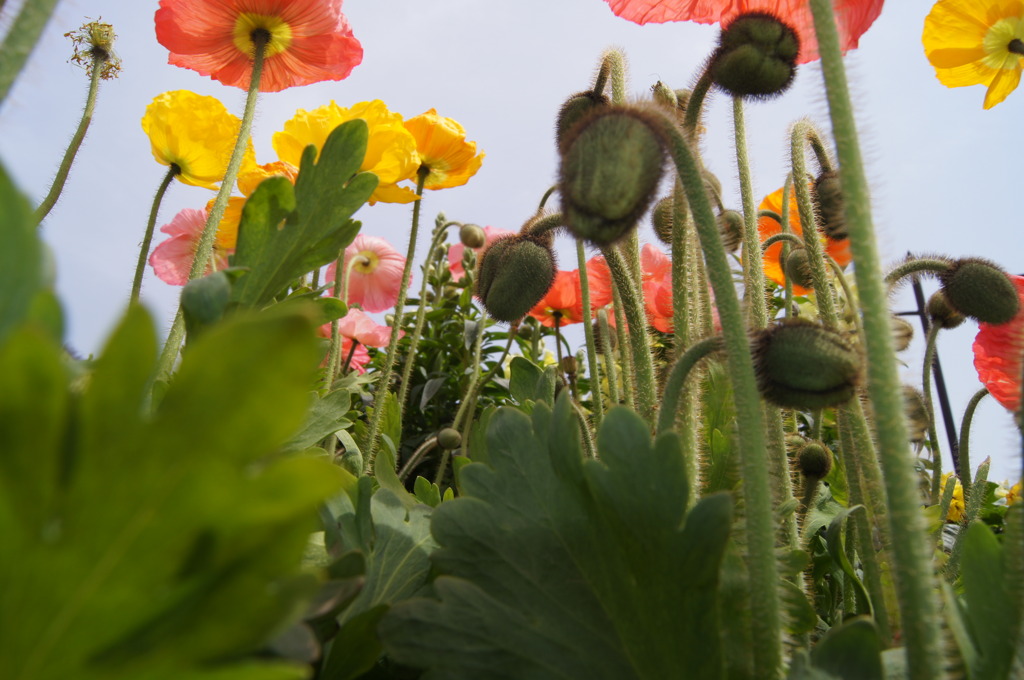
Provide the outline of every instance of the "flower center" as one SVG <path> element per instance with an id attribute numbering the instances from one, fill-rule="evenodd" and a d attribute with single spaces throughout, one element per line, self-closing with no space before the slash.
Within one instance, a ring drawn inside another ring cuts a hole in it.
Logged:
<path id="1" fill-rule="evenodd" d="M 292 41 L 292 31 L 290 25 L 277 16 L 242 12 L 237 18 L 233 32 L 233 42 L 239 50 L 247 55 L 252 55 L 254 42 L 258 33 L 266 42 L 265 59 L 287 50 Z"/>
<path id="2" fill-rule="evenodd" d="M 1024 54 L 1024 17 L 1005 17 L 995 22 L 989 29 L 983 40 L 983 48 L 986 54 L 983 62 L 985 66 L 995 69 L 1011 69 L 1018 68 L 1020 59 Z"/>
<path id="3" fill-rule="evenodd" d="M 353 266 L 354 271 L 364 275 L 372 274 L 376 269 L 379 263 L 379 259 L 375 253 L 371 251 L 362 251 L 356 255 L 356 260 Z"/>

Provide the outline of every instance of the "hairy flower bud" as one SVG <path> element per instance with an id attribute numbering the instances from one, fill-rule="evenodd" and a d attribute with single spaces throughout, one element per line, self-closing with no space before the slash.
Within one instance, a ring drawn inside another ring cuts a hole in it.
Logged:
<path id="1" fill-rule="evenodd" d="M 763 329 L 754 339 L 752 348 L 759 389 L 764 398 L 778 406 L 802 409 L 823 408 L 840 404 L 853 397 L 860 375 L 860 355 L 837 331 L 806 321 L 787 321 Z"/>
<path id="2" fill-rule="evenodd" d="M 926 305 L 926 310 L 930 320 L 933 324 L 943 329 L 951 329 L 956 328 L 966 321 L 966 316 L 954 308 L 949 302 L 942 290 L 939 290 L 931 295 Z"/>
<path id="3" fill-rule="evenodd" d="M 563 146 L 559 185 L 565 219 L 570 230 L 577 236 L 600 246 L 612 244 L 626 235 L 649 206 L 662 176 L 666 152 L 656 113 L 636 108 L 608 106 L 597 110 L 573 127 Z"/>
<path id="4" fill-rule="evenodd" d="M 672 236 L 674 220 L 674 200 L 672 196 L 667 196 L 656 202 L 651 212 L 651 220 L 653 229 L 658 239 L 663 243 L 670 246 L 672 243 Z"/>
<path id="5" fill-rule="evenodd" d="M 819 226 L 828 238 L 834 240 L 843 240 L 848 238 L 848 229 L 845 221 L 844 200 L 838 173 L 834 171 L 828 171 L 821 174 L 816 178 L 812 186 L 812 196 L 819 218 Z"/>
<path id="6" fill-rule="evenodd" d="M 816 441 L 807 441 L 797 452 L 797 463 L 799 471 L 807 478 L 822 479 L 830 473 L 833 463 L 833 453 L 823 443 Z"/>
<path id="7" fill-rule="evenodd" d="M 462 435 L 456 430 L 450 427 L 441 429 L 437 434 L 437 443 L 442 449 L 449 450 L 454 450 L 459 448 L 462 443 Z"/>
<path id="8" fill-rule="evenodd" d="M 462 224 L 459 230 L 459 235 L 460 241 L 466 248 L 473 249 L 482 248 L 486 243 L 486 235 L 483 229 L 477 225 L 473 224 Z"/>
<path id="9" fill-rule="evenodd" d="M 718 46 L 711 59 L 710 70 L 714 83 L 733 96 L 766 99 L 782 94 L 791 84 L 795 74 L 797 59 L 799 55 L 799 39 L 792 28 L 770 14 L 759 12 L 750 12 L 738 16 L 723 29 Z"/>
<path id="10" fill-rule="evenodd" d="M 905 419 L 910 442 L 921 442 L 926 438 L 930 423 L 928 413 L 922 393 L 913 386 L 903 385 L 902 391 Z"/>
<path id="11" fill-rule="evenodd" d="M 963 314 L 981 322 L 998 325 L 1010 321 L 1018 313 L 1020 302 L 1015 287 L 1008 275 L 995 264 L 979 258 L 965 258 L 954 261 L 949 269 L 939 275 L 943 293 L 951 307 Z"/>
<path id="12" fill-rule="evenodd" d="M 728 253 L 735 252 L 742 244 L 744 228 L 744 219 L 741 213 L 735 210 L 723 210 L 717 217 L 717 224 L 723 245 Z"/>
<path id="13" fill-rule="evenodd" d="M 808 250 L 803 247 L 792 247 L 784 264 L 785 277 L 794 284 L 809 289 L 813 289 L 813 278 L 810 263 Z"/>
<path id="14" fill-rule="evenodd" d="M 556 141 L 559 148 L 561 148 L 564 140 L 574 125 L 583 119 L 596 108 L 608 105 L 609 101 L 605 95 L 589 90 L 572 95 L 566 100 L 559 111 L 556 123 Z"/>
<path id="15" fill-rule="evenodd" d="M 555 257 L 550 247 L 534 238 L 522 235 L 510 235 L 496 240 L 484 251 L 479 263 L 476 281 L 476 293 L 487 311 L 496 320 L 511 323 L 519 320 L 546 295 L 554 283 L 556 271 Z"/>

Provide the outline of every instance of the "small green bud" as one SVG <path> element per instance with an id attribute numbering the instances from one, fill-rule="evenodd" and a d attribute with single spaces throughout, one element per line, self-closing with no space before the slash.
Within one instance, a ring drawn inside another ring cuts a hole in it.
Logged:
<path id="1" fill-rule="evenodd" d="M 442 449 L 449 450 L 454 450 L 459 448 L 462 443 L 462 436 L 458 431 L 452 428 L 442 428 L 437 434 L 437 440 L 438 444 Z"/>
<path id="2" fill-rule="evenodd" d="M 473 224 L 463 224 L 459 230 L 459 234 L 460 242 L 467 248 L 473 249 L 482 248 L 486 243 L 486 235 L 483 229 L 477 225 Z"/>
<path id="3" fill-rule="evenodd" d="M 897 352 L 905 351 L 909 346 L 914 336 L 914 329 L 912 324 L 902 317 L 893 315 L 890 319 L 890 323 L 894 347 Z"/>
<path id="4" fill-rule="evenodd" d="M 819 224 L 821 229 L 830 240 L 843 240 L 848 238 L 848 229 L 845 221 L 844 200 L 838 173 L 834 171 L 829 171 L 821 174 L 816 178 L 812 186 L 812 196 L 819 218 Z"/>
<path id="5" fill-rule="evenodd" d="M 607 106 L 597 110 L 573 127 L 563 146 L 559 185 L 565 219 L 570 230 L 578 237 L 600 246 L 609 245 L 627 235 L 648 207 L 661 180 L 666 157 L 665 143 L 659 131 L 660 121 L 657 113 L 637 108 Z"/>
<path id="6" fill-rule="evenodd" d="M 657 201 L 654 206 L 651 212 L 651 223 L 656 236 L 663 243 L 670 246 L 672 242 L 674 218 L 674 200 L 672 196 L 667 196 Z"/>
<path id="7" fill-rule="evenodd" d="M 1019 310 L 1020 302 L 1015 286 L 1006 273 L 993 263 L 979 258 L 965 258 L 954 261 L 949 269 L 939 275 L 943 292 L 951 307 L 980 322 L 991 324 L 1003 324 L 1014 318 Z"/>
<path id="8" fill-rule="evenodd" d="M 723 245 L 728 253 L 734 252 L 741 246 L 745 226 L 742 214 L 734 210 L 723 210 L 717 217 L 717 223 Z"/>
<path id="9" fill-rule="evenodd" d="M 792 84 L 799 54 L 799 40 L 794 30 L 771 14 L 759 12 L 749 12 L 736 17 L 723 30 L 709 66 L 714 83 L 733 96 L 766 99 L 782 94 Z"/>
<path id="10" fill-rule="evenodd" d="M 844 403 L 854 396 L 860 375 L 860 355 L 837 331 L 806 321 L 789 321 L 776 324 L 763 330 L 754 338 L 752 348 L 759 389 L 765 399 L 779 406 L 802 409 L 824 408 Z"/>
<path id="11" fill-rule="evenodd" d="M 815 441 L 808 441 L 797 451 L 797 460 L 798 468 L 805 477 L 817 479 L 822 479 L 830 473 L 833 465 L 833 454 L 823 443 Z"/>
<path id="12" fill-rule="evenodd" d="M 518 321 L 547 294 L 554 283 L 556 271 L 555 258 L 550 247 L 528 236 L 511 235 L 493 241 L 483 252 L 479 263 L 476 282 L 476 294 L 490 315 L 497 320 L 510 323 Z"/>
<path id="13" fill-rule="evenodd" d="M 789 254 L 785 262 L 784 267 L 786 278 L 790 280 L 793 284 L 809 289 L 813 289 L 813 277 L 810 264 L 809 253 L 807 249 L 803 247 L 791 247 Z"/>
<path id="14" fill-rule="evenodd" d="M 943 329 L 953 329 L 963 324 L 966 319 L 965 315 L 953 308 L 941 289 L 931 295 L 926 305 L 926 310 L 931 322 Z"/>
<path id="15" fill-rule="evenodd" d="M 596 108 L 608 105 L 609 101 L 605 95 L 589 91 L 585 91 L 573 95 L 564 103 L 558 113 L 556 125 L 556 140 L 558 147 L 562 149 L 562 144 L 572 127 L 581 121 Z"/>

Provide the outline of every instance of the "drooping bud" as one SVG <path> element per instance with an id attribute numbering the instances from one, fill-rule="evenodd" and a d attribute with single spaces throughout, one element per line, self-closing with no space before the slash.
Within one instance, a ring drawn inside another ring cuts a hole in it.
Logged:
<path id="1" fill-rule="evenodd" d="M 727 252 L 733 253 L 739 248 L 742 243 L 744 230 L 744 219 L 742 214 L 735 210 L 725 210 L 718 214 L 717 219 L 717 224 L 723 245 Z"/>
<path id="2" fill-rule="evenodd" d="M 751 12 L 737 16 L 723 29 L 718 46 L 711 59 L 710 70 L 714 83 L 733 96 L 766 99 L 782 94 L 792 84 L 799 54 L 799 40 L 794 30 L 789 26 L 770 14 L 759 12 Z"/>
<path id="3" fill-rule="evenodd" d="M 922 393 L 912 386 L 902 385 L 902 391 L 905 419 L 910 442 L 917 442 L 923 441 L 927 435 L 930 423 L 927 410 Z"/>
<path id="4" fill-rule="evenodd" d="M 807 478 L 822 479 L 830 473 L 833 465 L 833 455 L 829 448 L 819 441 L 808 441 L 797 451 L 797 463 L 799 471 Z"/>
<path id="5" fill-rule="evenodd" d="M 893 315 L 890 319 L 890 324 L 895 351 L 900 352 L 905 350 L 909 347 L 914 335 L 914 329 L 912 324 L 902 317 Z"/>
<path id="6" fill-rule="evenodd" d="M 665 143 L 659 131 L 658 113 L 636 108 L 608 106 L 596 110 L 588 117 L 574 126 L 563 146 L 559 185 L 565 219 L 571 231 L 577 236 L 600 246 L 610 245 L 625 236 L 648 207 L 661 179 L 666 157 Z"/>
<path id="7" fill-rule="evenodd" d="M 442 449 L 449 450 L 454 450 L 459 448 L 462 443 L 462 435 L 456 430 L 450 427 L 441 429 L 437 434 L 437 440 L 438 444 Z"/>
<path id="8" fill-rule="evenodd" d="M 802 409 L 814 409 L 838 405 L 853 397 L 859 380 L 861 359 L 858 353 L 837 331 L 806 321 L 787 321 L 765 328 L 753 339 L 752 350 L 760 392 L 765 399 L 779 406 Z"/>
<path id="9" fill-rule="evenodd" d="M 487 311 L 496 320 L 511 323 L 519 320 L 546 295 L 554 283 L 556 271 L 555 257 L 550 247 L 529 236 L 511 235 L 493 241 L 483 252 L 479 263 L 476 282 L 476 293 Z"/>
<path id="10" fill-rule="evenodd" d="M 963 258 L 953 262 L 949 269 L 939 275 L 943 293 L 950 305 L 961 313 L 978 321 L 995 325 L 1005 323 L 1014 318 L 1019 310 L 1020 302 L 1014 285 L 1007 274 L 993 263 L 979 258 Z"/>
<path id="11" fill-rule="evenodd" d="M 845 219 L 843 194 L 838 173 L 834 171 L 828 171 L 821 174 L 816 178 L 812 186 L 812 198 L 817 210 L 819 218 L 819 226 L 828 238 L 834 240 L 843 240 L 848 238 L 848 231 Z"/>
<path id="12" fill-rule="evenodd" d="M 605 95 L 590 90 L 574 94 L 566 100 L 559 111 L 556 122 L 556 140 L 557 144 L 560 150 L 568 133 L 574 125 L 583 119 L 596 108 L 608 105 L 609 101 Z"/>
<path id="13" fill-rule="evenodd" d="M 809 289 L 813 289 L 813 277 L 810 264 L 809 253 L 807 249 L 803 247 L 792 247 L 784 264 L 784 270 L 786 278 L 794 284 Z"/>
<path id="14" fill-rule="evenodd" d="M 651 212 L 651 220 L 653 229 L 658 239 L 665 244 L 671 247 L 674 221 L 674 200 L 672 196 L 667 196 L 656 202 Z"/>
<path id="15" fill-rule="evenodd" d="M 949 302 L 941 289 L 931 295 L 926 305 L 926 310 L 930 320 L 934 324 L 943 329 L 952 329 L 961 325 L 966 319 L 965 315 L 954 308 Z"/>
<path id="16" fill-rule="evenodd" d="M 459 235 L 460 241 L 466 248 L 473 249 L 482 248 L 486 243 L 486 235 L 483 229 L 476 224 L 462 224 L 459 230 Z"/>

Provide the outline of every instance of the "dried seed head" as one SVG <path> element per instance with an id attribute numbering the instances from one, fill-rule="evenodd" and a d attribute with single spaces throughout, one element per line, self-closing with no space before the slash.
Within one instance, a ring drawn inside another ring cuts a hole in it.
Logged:
<path id="1" fill-rule="evenodd" d="M 914 335 L 914 329 L 912 324 L 902 317 L 893 315 L 890 319 L 890 323 L 893 341 L 894 346 L 897 352 L 904 351 L 909 347 Z"/>

